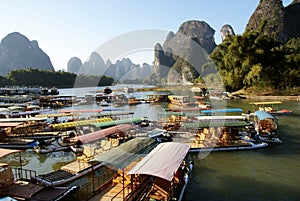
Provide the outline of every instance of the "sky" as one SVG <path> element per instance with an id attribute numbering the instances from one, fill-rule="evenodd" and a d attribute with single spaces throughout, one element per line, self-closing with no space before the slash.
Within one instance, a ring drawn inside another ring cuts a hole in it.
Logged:
<path id="1" fill-rule="evenodd" d="M 221 37 L 220 30 L 223 25 L 229 24 L 233 27 L 235 34 L 243 34 L 248 21 L 258 5 L 259 0 L 184 0 L 85 0 L 25 0 L 0 0 L 0 20 L 1 24 L 0 35 L 1 40 L 8 34 L 14 32 L 18 32 L 25 36 L 30 40 L 34 40 L 38 41 L 40 47 L 50 58 L 55 70 L 66 70 L 68 61 L 75 56 L 81 59 L 82 62 L 86 61 L 91 53 L 98 49 L 110 51 L 112 55 L 103 53 L 104 60 L 109 59 L 114 62 L 118 59 L 125 57 L 130 58 L 134 63 L 141 64 L 144 62 L 152 64 L 154 52 L 152 47 L 158 42 L 162 44 L 168 32 L 172 31 L 175 33 L 183 22 L 190 20 L 195 20 L 204 21 L 212 27 L 215 31 L 215 40 L 217 44 L 221 43 Z M 125 46 L 133 43 L 137 43 L 120 51 L 118 45 Z M 292 0 L 283 0 L 283 5 L 286 6 L 292 2 Z M 136 42 L 134 38 L 140 38 Z M 106 58 L 110 56 L 114 58 Z"/>

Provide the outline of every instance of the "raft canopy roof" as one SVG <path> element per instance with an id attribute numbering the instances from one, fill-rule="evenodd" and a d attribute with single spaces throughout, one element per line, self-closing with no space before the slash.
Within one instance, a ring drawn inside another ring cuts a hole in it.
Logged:
<path id="1" fill-rule="evenodd" d="M 265 111 L 255 111 L 255 115 L 260 119 L 258 120 L 271 119 L 275 119 L 275 117 L 269 113 Z"/>
<path id="2" fill-rule="evenodd" d="M 242 112 L 244 111 L 240 108 L 228 108 L 224 109 L 213 109 L 205 110 L 201 110 L 201 113 L 205 114 L 220 113 L 231 113 L 238 112 Z"/>
<path id="3" fill-rule="evenodd" d="M 21 122 L 36 121 L 45 121 L 48 119 L 46 118 L 41 118 L 33 117 L 30 117 L 26 118 L 0 118 L 0 122 Z"/>
<path id="4" fill-rule="evenodd" d="M 196 113 L 189 113 L 183 112 L 179 112 L 165 111 L 167 112 L 162 112 L 158 113 L 158 116 L 163 117 L 176 116 L 180 116 L 193 117 L 201 115 L 200 112 Z"/>
<path id="5" fill-rule="evenodd" d="M 7 108 L 0 108 L 0 112 L 9 112 L 12 111 Z"/>
<path id="6" fill-rule="evenodd" d="M 243 121 L 209 121 L 211 122 L 206 122 L 188 123 L 183 125 L 184 128 L 193 129 L 201 128 L 218 127 L 243 127 L 249 125 L 247 122 Z"/>
<path id="7" fill-rule="evenodd" d="M 13 113 L 10 115 L 14 117 L 18 116 L 31 115 L 40 113 L 52 111 L 51 109 L 44 109 L 42 110 L 36 110 L 21 112 Z"/>
<path id="8" fill-rule="evenodd" d="M 161 143 L 156 147 L 146 156 L 132 169 L 127 174 L 141 174 L 150 175 L 162 178 L 168 181 L 172 181 L 174 174 L 178 169 L 182 163 L 187 154 L 189 149 L 190 149 L 190 145 L 182 143 L 172 142 L 168 142 L 164 143 Z"/>
<path id="9" fill-rule="evenodd" d="M 6 149 L 0 148 L 0 158 L 1 158 L 5 156 L 10 154 L 19 152 L 23 152 L 23 150 L 18 150 L 10 149 Z"/>
<path id="10" fill-rule="evenodd" d="M 49 118 L 58 117 L 75 116 L 79 116 L 79 113 L 50 113 L 46 114 L 39 114 L 34 116 L 37 117 L 45 117 Z"/>
<path id="11" fill-rule="evenodd" d="M 278 101 L 271 101 L 267 102 L 251 102 L 250 104 L 258 106 L 259 105 L 271 105 L 278 104 L 282 104 L 282 102 Z"/>
<path id="12" fill-rule="evenodd" d="M 0 122 L 0 127 L 3 128 L 10 127 L 14 127 L 18 126 L 22 124 L 22 122 Z"/>
<path id="13" fill-rule="evenodd" d="M 86 134 L 85 135 L 77 136 L 73 138 L 70 139 L 73 140 L 80 141 L 83 143 L 87 143 L 102 139 L 103 138 L 109 135 L 114 134 L 120 132 L 125 132 L 133 127 L 129 124 L 121 124 L 123 125 L 119 125 L 108 128 L 101 130 Z"/>
<path id="14" fill-rule="evenodd" d="M 246 120 L 247 118 L 247 117 L 242 115 L 234 116 L 229 115 L 225 116 L 220 116 L 216 115 L 218 116 L 198 116 L 194 118 L 200 121 L 207 120 L 207 121 L 212 120 Z"/>
<path id="15" fill-rule="evenodd" d="M 112 121 L 112 119 L 110 118 L 99 118 L 97 119 L 81 120 L 79 121 L 67 122 L 55 124 L 52 124 L 51 126 L 56 129 L 69 128 L 77 126 L 81 126 L 88 125 L 101 122 L 105 122 Z"/>
<path id="16" fill-rule="evenodd" d="M 124 119 L 112 121 L 97 123 L 92 124 L 98 128 L 112 126 L 123 124 L 137 124 L 141 122 L 143 120 L 140 118 L 131 118 L 127 119 Z"/>
<path id="17" fill-rule="evenodd" d="M 135 138 L 131 140 L 130 140 L 125 143 L 121 144 L 121 145 L 110 150 L 102 154 L 98 155 L 97 154 L 93 159 L 89 161 L 97 161 L 106 163 L 114 167 L 115 168 L 123 169 L 140 157 L 142 156 L 143 157 L 151 151 L 158 143 L 156 140 L 148 138 Z"/>
<path id="18" fill-rule="evenodd" d="M 132 111 L 109 111 L 111 112 L 106 112 L 96 115 L 99 117 L 111 116 L 126 115 L 132 115 L 135 113 Z"/>

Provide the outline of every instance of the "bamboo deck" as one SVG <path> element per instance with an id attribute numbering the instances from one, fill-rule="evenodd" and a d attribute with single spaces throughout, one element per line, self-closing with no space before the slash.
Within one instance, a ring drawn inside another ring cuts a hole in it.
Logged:
<path id="1" fill-rule="evenodd" d="M 75 161 L 73 162 L 61 167 L 61 170 L 63 170 L 72 174 L 76 174 L 81 171 L 90 167 L 91 167 L 91 163 L 89 163 L 85 161 Z"/>
<path id="2" fill-rule="evenodd" d="M 86 156 L 84 156 L 79 159 L 79 156 L 78 159 L 80 160 L 77 160 L 66 165 L 61 167 L 61 171 L 62 170 L 66 171 L 72 174 L 76 174 L 81 171 L 87 168 L 91 167 L 91 163 L 88 163 L 88 160 L 92 158 L 93 158 L 94 155 L 100 154 L 111 149 L 112 148 L 118 146 L 119 142 L 118 140 L 114 139 L 110 140 L 101 140 L 101 142 L 100 149 L 96 149 L 92 150 L 92 147 L 86 154 Z"/>

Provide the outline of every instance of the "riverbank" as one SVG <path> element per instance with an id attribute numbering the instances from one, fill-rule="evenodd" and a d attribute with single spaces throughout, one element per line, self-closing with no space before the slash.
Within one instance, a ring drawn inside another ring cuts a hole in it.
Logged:
<path id="1" fill-rule="evenodd" d="M 230 97 L 236 98 L 240 98 L 252 100 L 271 101 L 300 101 L 300 92 L 299 95 L 263 95 L 267 93 L 260 92 L 262 93 L 260 93 L 242 90 L 240 91 L 234 92 L 229 94 Z M 151 88 L 144 88 L 136 89 L 135 91 L 139 92 L 152 91 L 161 91 L 170 92 L 180 90 L 191 90 L 192 87 L 195 87 L 193 86 L 183 86 L 175 85 L 171 86 L 167 85 L 169 86 L 159 86 Z"/>
<path id="2" fill-rule="evenodd" d="M 267 96 L 251 95 L 244 95 L 245 98 L 250 100 L 254 100 L 269 101 L 300 101 L 300 95 L 296 96 Z"/>

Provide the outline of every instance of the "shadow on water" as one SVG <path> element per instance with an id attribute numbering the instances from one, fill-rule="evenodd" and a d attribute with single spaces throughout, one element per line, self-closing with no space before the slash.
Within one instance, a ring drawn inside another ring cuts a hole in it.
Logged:
<path id="1" fill-rule="evenodd" d="M 203 175 L 203 180 L 199 180 L 201 179 L 191 181 L 188 185 L 188 187 L 185 192 L 185 201 L 194 201 L 198 200 L 205 201 L 230 201 L 234 200 L 245 201 L 264 201 L 275 200 L 288 201 L 299 200 L 300 194 L 298 186 L 290 186 L 284 183 L 273 183 L 266 181 L 264 181 L 256 177 L 248 176 L 247 175 L 242 177 L 236 176 L 235 177 L 234 173 L 231 175 L 216 175 L 216 178 L 213 178 L 214 182 L 208 182 Z M 202 174 L 201 171 L 194 174 Z"/>

